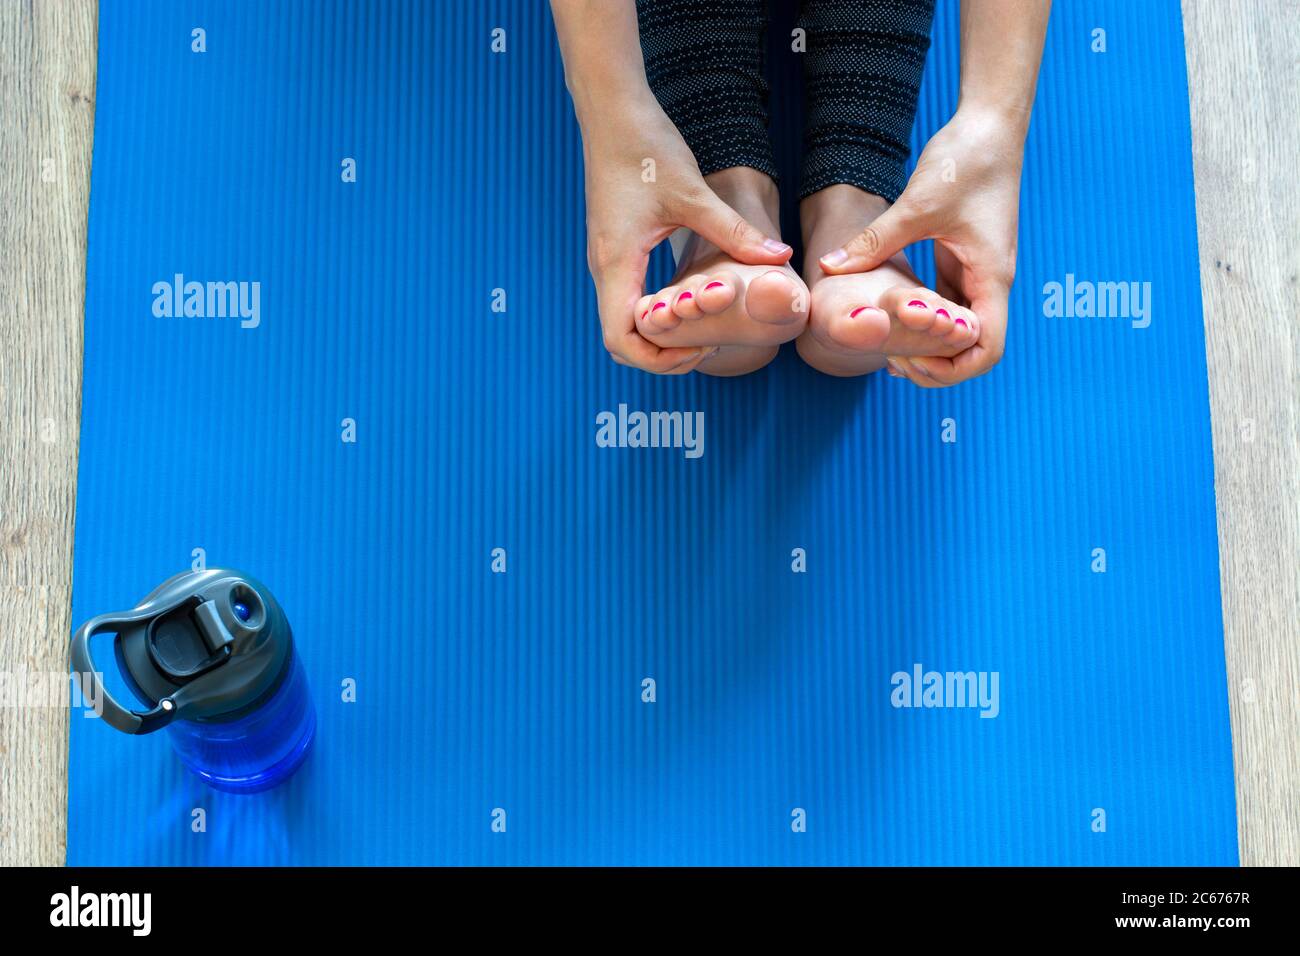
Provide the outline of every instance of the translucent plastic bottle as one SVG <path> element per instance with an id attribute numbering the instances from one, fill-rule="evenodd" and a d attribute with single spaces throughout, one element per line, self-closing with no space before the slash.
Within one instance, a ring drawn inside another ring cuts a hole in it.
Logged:
<path id="1" fill-rule="evenodd" d="M 239 571 L 213 569 L 177 575 L 158 587 L 130 611 L 95 616 L 78 629 L 72 641 L 72 669 L 88 700 L 102 700 L 103 720 L 122 732 L 139 735 L 167 727 L 173 747 L 184 764 L 213 788 L 247 794 L 272 787 L 289 777 L 307 757 L 315 732 L 315 715 L 307 682 L 287 618 L 273 596 L 261 583 Z M 129 709 L 107 694 L 88 648 L 93 635 L 115 633 L 114 651 L 124 681 L 146 710 Z"/>

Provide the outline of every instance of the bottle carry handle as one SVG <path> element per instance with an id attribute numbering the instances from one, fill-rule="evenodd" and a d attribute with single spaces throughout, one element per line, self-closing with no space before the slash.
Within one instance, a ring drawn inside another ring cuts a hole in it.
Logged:
<path id="1" fill-rule="evenodd" d="M 291 649 L 291 633 L 280 609 L 255 580 L 232 570 L 209 569 L 174 575 L 128 611 L 104 613 L 88 619 L 75 633 L 70 644 L 73 675 L 85 698 L 111 727 L 127 734 L 146 734 L 161 729 L 177 719 L 201 721 L 236 711 L 277 684 Z M 112 697 L 104 683 L 102 672 L 96 668 L 89 646 L 91 638 L 103 632 L 114 632 L 119 646 L 118 663 L 125 670 L 135 697 L 147 702 L 142 709 L 132 709 Z M 178 634 L 182 621 L 186 633 Z"/>
<path id="2" fill-rule="evenodd" d="M 143 623 L 170 609 L 147 608 L 130 612 L 99 615 L 85 622 L 76 632 L 71 642 L 71 657 L 73 676 L 87 701 L 97 701 L 102 709 L 100 714 L 108 724 L 118 730 L 130 734 L 145 734 L 161 729 L 176 717 L 183 701 L 178 699 L 184 694 L 184 688 L 172 695 L 158 701 L 151 710 L 137 711 L 126 708 L 110 695 L 102 680 L 101 673 L 96 669 L 89 650 L 89 640 L 95 633 L 112 625 L 115 632 L 120 631 L 122 625 Z"/>

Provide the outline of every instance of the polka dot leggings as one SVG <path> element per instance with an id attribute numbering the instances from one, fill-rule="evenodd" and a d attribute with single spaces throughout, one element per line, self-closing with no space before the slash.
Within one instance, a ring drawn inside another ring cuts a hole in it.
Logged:
<path id="1" fill-rule="evenodd" d="M 805 120 L 800 198 L 837 183 L 848 183 L 893 202 L 903 190 L 910 135 L 929 38 L 935 0 L 800 0 L 799 33 L 791 37 L 792 52 L 803 57 Z M 690 146 L 704 174 L 735 166 L 751 167 L 778 178 L 768 134 L 768 88 L 763 63 L 768 0 L 636 0 L 647 79 L 662 107 Z"/>

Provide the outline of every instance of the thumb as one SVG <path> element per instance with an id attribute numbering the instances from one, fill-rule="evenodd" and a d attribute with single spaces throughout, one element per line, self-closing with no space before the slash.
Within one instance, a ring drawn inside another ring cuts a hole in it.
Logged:
<path id="1" fill-rule="evenodd" d="M 865 271 L 876 268 L 913 242 L 925 237 L 923 225 L 908 212 L 905 204 L 897 203 L 887 210 L 845 246 L 823 255 L 818 262 L 827 274 L 839 274 Z"/>
<path id="2" fill-rule="evenodd" d="M 710 191 L 706 200 L 693 208 L 684 216 L 681 225 L 689 228 L 741 263 L 781 265 L 789 259 L 793 251 L 789 245 L 767 236 Z"/>

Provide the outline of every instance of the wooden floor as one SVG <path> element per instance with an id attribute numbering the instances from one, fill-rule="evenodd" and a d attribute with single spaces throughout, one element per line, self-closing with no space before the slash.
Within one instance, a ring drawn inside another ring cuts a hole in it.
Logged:
<path id="1" fill-rule="evenodd" d="M 1214 443 L 1226 652 L 1232 715 L 1241 858 L 1244 865 L 1300 865 L 1300 450 L 1297 446 L 1297 365 L 1300 332 L 1300 119 L 1300 21 L 1293 0 L 1183 0 L 1196 170 L 1197 209 Z M 0 671 L 66 671 L 79 416 L 87 215 L 94 104 L 97 10 L 95 0 L 5 0 L 0 6 L 0 284 L 5 305 L 0 318 Z M 60 709 L 0 708 L 0 864 L 62 864 L 66 837 L 67 713 Z"/>

